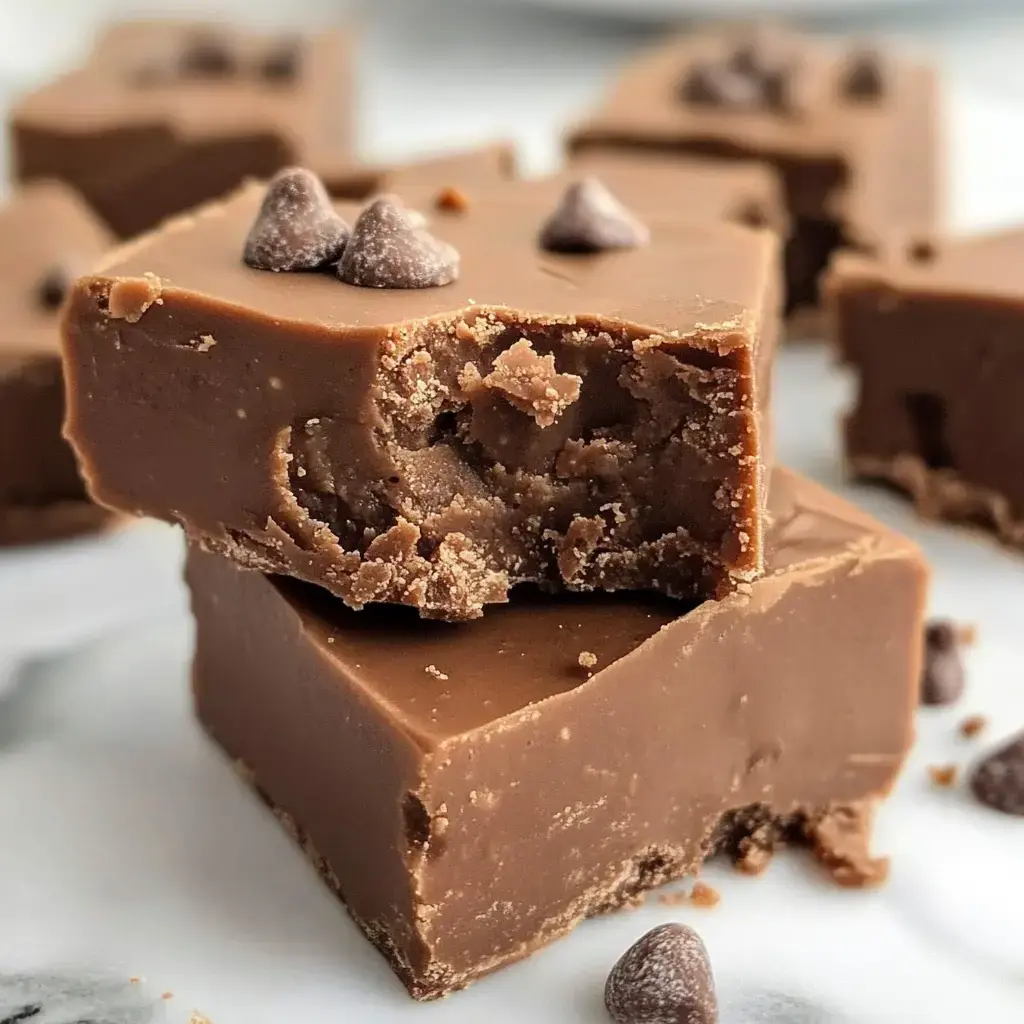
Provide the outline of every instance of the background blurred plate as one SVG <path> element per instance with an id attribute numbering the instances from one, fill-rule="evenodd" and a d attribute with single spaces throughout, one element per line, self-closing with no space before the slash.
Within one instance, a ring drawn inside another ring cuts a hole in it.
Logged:
<path id="1" fill-rule="evenodd" d="M 904 6 L 919 7 L 935 0 L 527 0 L 534 4 L 583 12 L 650 18 L 671 18 L 686 15 L 709 15 L 713 16 L 758 15 L 781 13 L 824 15 L 864 11 L 868 8 L 887 8 Z"/>

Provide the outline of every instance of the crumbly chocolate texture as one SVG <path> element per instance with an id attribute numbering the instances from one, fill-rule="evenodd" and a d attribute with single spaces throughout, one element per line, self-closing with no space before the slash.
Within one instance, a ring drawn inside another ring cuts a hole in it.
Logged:
<path id="1" fill-rule="evenodd" d="M 1024 290 L 1018 270 L 1024 260 L 1024 232 L 1019 230 L 955 241 L 922 243 L 920 238 L 895 238 L 875 260 L 845 254 L 834 266 L 828 283 L 832 334 L 841 356 L 857 377 L 856 399 L 845 423 L 845 455 L 854 476 L 881 481 L 909 494 L 922 516 L 984 526 L 1012 547 L 1024 549 L 1024 476 L 1018 469 L 1024 438 L 1024 411 L 1018 398 L 1024 377 L 1024 348 L 1019 341 L 1024 324 Z"/>
<path id="2" fill-rule="evenodd" d="M 870 54 L 861 46 L 848 51 L 780 29 L 751 34 L 727 28 L 672 38 L 631 65 L 596 110 L 569 135 L 571 153 L 628 149 L 730 161 L 756 161 L 774 168 L 781 176 L 793 228 L 785 253 L 791 334 L 821 330 L 819 280 L 831 253 L 840 246 L 873 251 L 895 224 L 908 231 L 933 232 L 940 209 L 937 84 L 931 69 Z"/>
<path id="3" fill-rule="evenodd" d="M 289 815 L 318 869 L 417 998 L 440 996 L 565 934 L 587 916 L 635 903 L 647 889 L 693 872 L 714 852 L 739 857 L 752 836 L 768 857 L 780 842 L 807 843 L 833 878 L 845 886 L 877 883 L 886 865 L 870 856 L 871 807 L 890 787 L 910 744 L 919 673 L 926 569 L 914 546 L 812 483 L 778 469 L 773 476 L 767 575 L 743 592 L 681 614 L 679 604 L 654 597 L 521 594 L 477 621 L 455 626 L 421 622 L 410 610 L 384 606 L 353 613 L 317 588 L 240 571 L 224 559 L 193 549 L 188 571 L 199 632 L 194 677 L 199 718 L 232 758 L 244 761 L 268 802 Z M 595 656 L 591 675 L 577 664 L 581 649 Z"/>
<path id="4" fill-rule="evenodd" d="M 13 172 L 19 182 L 54 177 L 74 187 L 119 236 L 129 237 L 178 212 L 230 191 L 248 177 L 265 177 L 290 164 L 341 164 L 352 160 L 349 39 L 339 31 L 308 37 L 242 31 L 224 26 L 171 22 L 128 22 L 108 29 L 97 41 L 84 65 L 17 102 L 11 116 Z"/>
<path id="5" fill-rule="evenodd" d="M 71 450 L 61 435 L 64 413 L 64 393 L 60 357 L 59 309 L 73 273 L 94 263 L 113 240 L 76 195 L 54 182 L 25 187 L 0 208 L 0 317 L 4 323 L 0 349 L 0 544 L 19 544 L 63 538 L 92 530 L 109 521 L 109 513 L 89 503 Z"/>
<path id="6" fill-rule="evenodd" d="M 78 282 L 65 323 L 70 402 L 68 429 L 98 500 L 112 507 L 182 521 L 192 539 L 251 568 L 293 575 L 325 585 L 354 608 L 381 601 L 409 604 L 428 617 L 468 620 L 524 582 L 574 590 L 651 588 L 685 599 L 722 594 L 760 575 L 766 387 L 776 322 L 776 239 L 732 226 L 651 222 L 651 245 L 590 256 L 545 253 L 536 242 L 547 204 L 481 200 L 462 213 L 438 215 L 427 227 L 461 253 L 460 278 L 447 286 L 406 289 L 353 287 L 325 274 L 267 274 L 245 267 L 239 254 L 264 192 L 254 185 L 116 254 L 102 273 Z M 341 206 L 342 218 L 352 224 L 359 210 Z"/>

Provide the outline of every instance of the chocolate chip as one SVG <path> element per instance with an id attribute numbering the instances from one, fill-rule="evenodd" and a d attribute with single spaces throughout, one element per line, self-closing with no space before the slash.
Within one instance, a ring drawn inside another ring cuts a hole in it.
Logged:
<path id="1" fill-rule="evenodd" d="M 885 89 L 884 72 L 879 55 L 874 50 L 861 50 L 851 55 L 843 72 L 841 88 L 844 97 L 854 100 L 878 100 L 884 95 Z"/>
<path id="2" fill-rule="evenodd" d="M 987 806 L 1003 813 L 1018 816 L 1024 816 L 1024 733 L 1020 733 L 1004 746 L 997 749 L 978 762 L 971 775 L 970 788 L 977 799 Z"/>
<path id="3" fill-rule="evenodd" d="M 346 283 L 362 287 L 405 289 L 417 289 L 442 286 L 457 280 L 459 271 L 459 254 L 453 247 L 431 235 L 425 228 L 422 216 L 406 209 L 399 199 L 381 196 L 365 208 L 355 222 L 350 240 L 338 265 L 338 277 Z"/>
<path id="4" fill-rule="evenodd" d="M 36 287 L 36 295 L 38 303 L 44 310 L 55 311 L 61 306 L 71 286 L 72 275 L 64 265 L 54 264 L 45 271 L 38 281 Z"/>
<path id="5" fill-rule="evenodd" d="M 189 37 L 186 41 L 179 60 L 180 73 L 187 76 L 208 77 L 224 77 L 234 74 L 237 68 L 235 58 L 228 43 L 218 34 L 208 33 L 198 33 Z"/>
<path id="6" fill-rule="evenodd" d="M 310 171 L 300 168 L 291 168 L 280 171 L 270 182 L 259 211 L 246 239 L 244 250 L 244 262 L 254 268 L 272 271 L 291 271 L 314 270 L 336 262 L 340 258 L 350 234 L 348 227 L 335 211 L 320 179 Z"/>
<path id="7" fill-rule="evenodd" d="M 692 69 L 683 81 L 682 90 L 683 98 L 694 104 L 718 107 L 735 110 L 754 110 L 764 105 L 762 84 L 756 79 L 723 65 L 701 65 Z"/>
<path id="8" fill-rule="evenodd" d="M 944 620 L 937 620 L 928 624 L 925 630 L 923 664 L 919 701 L 924 705 L 939 706 L 955 703 L 962 695 L 965 685 L 965 672 L 961 655 L 960 631 L 954 623 Z"/>
<path id="9" fill-rule="evenodd" d="M 713 977 L 706 949 L 697 932 L 681 924 L 667 924 L 652 929 L 627 950 L 612 969 L 605 986 L 605 1005 L 616 1024 L 717 1024 L 719 1017 Z"/>
<path id="10" fill-rule="evenodd" d="M 647 227 L 633 216 L 597 178 L 588 177 L 567 186 L 556 209 L 542 226 L 539 239 L 541 247 L 549 251 L 569 253 L 592 253 L 610 250 L 634 248 L 645 245 L 650 241 L 650 233 Z"/>
<path id="11" fill-rule="evenodd" d="M 265 80 L 279 83 L 293 80 L 297 77 L 300 64 L 301 48 L 299 40 L 292 38 L 280 41 L 272 47 L 259 64 L 259 75 Z"/>

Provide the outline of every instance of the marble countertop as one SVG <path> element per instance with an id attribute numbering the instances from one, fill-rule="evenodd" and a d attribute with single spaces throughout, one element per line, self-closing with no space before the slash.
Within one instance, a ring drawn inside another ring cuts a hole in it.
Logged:
<path id="1" fill-rule="evenodd" d="M 916 750 L 879 826 L 878 850 L 894 857 L 892 881 L 876 894 L 830 888 L 799 854 L 779 856 L 764 879 L 751 880 L 714 865 L 708 876 L 724 897 L 715 910 L 647 905 L 583 925 L 570 938 L 438 1005 L 413 1005 L 270 816 L 245 790 L 191 720 L 188 704 L 189 621 L 179 576 L 180 542 L 174 530 L 149 522 L 81 543 L 0 555 L 0 1020 L 38 1003 L 37 1024 L 183 1024 L 196 1008 L 216 1024 L 374 1024 L 389 1021 L 600 1023 L 602 980 L 619 953 L 646 928 L 675 917 L 693 923 L 708 941 L 723 1001 L 723 1024 L 960 1024 L 965 1021 L 1007 1024 L 1024 1019 L 1024 824 L 977 807 L 962 790 L 942 791 L 929 784 L 927 765 L 968 762 L 982 747 L 959 738 L 955 724 L 969 712 L 991 718 L 984 745 L 1024 724 L 1022 608 L 1024 562 L 972 533 L 921 524 L 901 501 L 880 492 L 850 487 L 841 479 L 835 421 L 847 398 L 847 383 L 817 348 L 785 350 L 777 374 L 778 445 L 784 461 L 838 489 L 923 543 L 935 568 L 933 610 L 979 625 L 980 642 L 970 655 L 968 695 L 955 710 L 921 712 Z M 518 140 L 532 168 L 553 162 L 557 127 L 590 100 L 611 69 L 645 40 L 650 29 L 532 12 L 513 4 L 401 5 L 383 0 L 366 17 L 361 116 L 366 154 L 380 158 L 508 135 Z M 885 21 L 883 33 L 934 53 L 948 72 L 951 219 L 960 228 L 1024 219 L 1024 18 L 995 15 L 976 21 Z M 72 0 L 50 0 L 68 17 L 28 61 L 28 42 L 46 37 L 43 14 L 25 9 L 14 14 L 21 36 L 3 31 L 9 7 L 0 12 L 0 74 L 11 89 L 68 58 L 87 18 Z M 295 9 L 321 20 L 337 15 L 327 0 L 296 0 Z"/>

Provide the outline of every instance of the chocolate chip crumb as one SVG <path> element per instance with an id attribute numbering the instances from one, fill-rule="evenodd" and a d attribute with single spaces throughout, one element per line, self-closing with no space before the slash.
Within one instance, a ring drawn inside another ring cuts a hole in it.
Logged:
<path id="1" fill-rule="evenodd" d="M 694 882 L 692 889 L 689 895 L 689 899 L 692 904 L 699 907 L 709 909 L 717 906 L 721 900 L 721 896 L 718 890 L 707 884 L 698 880 Z"/>
<path id="2" fill-rule="evenodd" d="M 289 168 L 281 171 L 269 182 L 261 207 L 245 241 L 244 262 L 257 269 L 279 272 L 315 270 L 335 262 L 340 258 L 350 234 L 348 227 L 335 211 L 323 183 L 313 172 L 302 168 Z"/>
<path id="3" fill-rule="evenodd" d="M 235 58 L 227 41 L 218 34 L 207 32 L 193 34 L 186 42 L 180 57 L 179 64 L 181 74 L 186 76 L 209 77 L 224 77 L 234 74 L 237 68 Z"/>
<path id="4" fill-rule="evenodd" d="M 885 89 L 884 72 L 879 54 L 871 49 L 862 49 L 851 55 L 844 70 L 842 80 L 842 92 L 846 98 L 859 101 L 864 100 L 878 100 L 884 95 Z"/>
<path id="5" fill-rule="evenodd" d="M 55 264 L 47 269 L 40 278 L 36 287 L 36 295 L 38 303 L 44 310 L 55 311 L 61 306 L 70 288 L 71 282 L 71 276 L 63 265 Z"/>
<path id="6" fill-rule="evenodd" d="M 960 631 L 955 624 L 947 620 L 935 620 L 926 625 L 924 657 L 920 693 L 920 703 L 930 706 L 942 706 L 955 703 L 962 695 L 965 687 L 965 673 L 960 649 L 961 645 Z"/>
<path id="7" fill-rule="evenodd" d="M 416 289 L 444 286 L 457 280 L 459 272 L 459 254 L 453 247 L 431 235 L 396 197 L 380 197 L 362 211 L 353 228 L 352 234 L 338 267 L 338 277 L 346 283 L 362 287 L 406 289 Z"/>
<path id="8" fill-rule="evenodd" d="M 717 1024 L 719 1015 L 712 970 L 706 949 L 698 934 L 692 929 L 680 924 L 668 924 L 652 929 L 627 950 L 612 969 L 605 986 L 605 1003 L 611 1018 L 619 1024 Z"/>
<path id="9" fill-rule="evenodd" d="M 977 799 L 986 806 L 1009 815 L 1024 816 L 1024 731 L 1003 746 L 996 749 L 976 764 L 970 779 L 970 788 Z"/>
<path id="10" fill-rule="evenodd" d="M 596 666 L 598 658 L 593 652 L 587 651 L 581 651 L 578 656 L 578 664 L 584 668 L 590 669 Z"/>
<path id="11" fill-rule="evenodd" d="M 974 738 L 978 735 L 986 728 L 988 721 L 984 716 L 977 714 L 966 717 L 960 722 L 959 729 L 962 736 L 969 739 Z"/>
<path id="12" fill-rule="evenodd" d="M 453 186 L 447 186 L 438 193 L 435 199 L 435 205 L 437 209 L 446 211 L 459 213 L 466 212 L 470 206 L 469 200 L 464 192 Z"/>
<path id="13" fill-rule="evenodd" d="M 950 765 L 930 766 L 928 771 L 932 781 L 936 786 L 943 788 L 951 788 L 955 786 L 958 780 L 959 770 L 955 764 L 948 764 Z"/>
<path id="14" fill-rule="evenodd" d="M 259 76 L 270 82 L 279 83 L 287 82 L 296 79 L 299 69 L 301 48 L 298 40 L 294 38 L 287 38 L 274 45 L 265 55 L 259 65 Z"/>
<path id="15" fill-rule="evenodd" d="M 555 210 L 541 228 L 539 245 L 548 251 L 568 253 L 595 253 L 610 250 L 636 248 L 650 243 L 649 229 L 633 216 L 600 181 L 592 177 L 587 177 L 568 186 Z"/>

